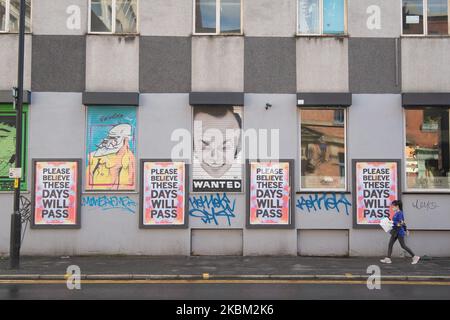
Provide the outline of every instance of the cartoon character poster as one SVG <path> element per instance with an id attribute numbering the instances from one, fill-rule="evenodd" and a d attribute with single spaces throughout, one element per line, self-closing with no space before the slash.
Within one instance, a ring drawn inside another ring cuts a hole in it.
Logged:
<path id="1" fill-rule="evenodd" d="M 88 106 L 87 125 L 87 151 L 86 190 L 123 191 L 130 191 L 135 190 L 136 166 L 135 158 L 136 152 L 136 107 L 116 107 Z"/>
<path id="2" fill-rule="evenodd" d="M 143 179 L 142 184 L 143 192 L 141 192 L 143 199 L 141 199 L 141 227 L 185 226 L 186 196 L 186 164 L 182 162 L 158 161 L 142 160 L 142 165 Z"/>
<path id="3" fill-rule="evenodd" d="M 9 168 L 15 168 L 16 164 L 16 156 L 15 152 L 16 148 L 16 117 L 13 110 L 8 107 L 5 112 L 0 115 L 0 191 L 14 191 L 14 180 L 9 178 Z M 21 162 L 22 174 L 22 178 L 20 182 L 20 187 L 22 191 L 27 189 L 26 179 L 27 171 L 27 133 L 26 110 L 23 115 L 23 116 L 22 147 L 22 157 Z M 0 112 L 2 111 L 1 104 L 0 106 Z M 27 110 L 25 105 L 23 109 Z"/>
<path id="4" fill-rule="evenodd" d="M 34 181 L 32 201 L 33 222 L 31 226 L 36 227 L 63 226 L 64 227 L 79 227 L 80 223 L 79 213 L 80 211 L 80 190 L 79 186 L 81 160 L 33 160 L 33 171 Z"/>
<path id="5" fill-rule="evenodd" d="M 291 170 L 289 162 L 251 162 L 249 165 L 250 172 L 249 219 L 249 226 L 256 225 L 265 226 L 263 225 L 288 226 L 291 224 L 292 191 Z"/>
<path id="6" fill-rule="evenodd" d="M 356 212 L 356 225 L 374 225 L 378 226 L 383 218 L 391 218 L 394 214 L 390 208 L 390 203 L 399 198 L 399 182 L 398 169 L 399 163 L 396 161 L 385 161 L 381 160 L 375 161 L 354 160 L 355 188 L 356 204 L 355 208 Z"/>

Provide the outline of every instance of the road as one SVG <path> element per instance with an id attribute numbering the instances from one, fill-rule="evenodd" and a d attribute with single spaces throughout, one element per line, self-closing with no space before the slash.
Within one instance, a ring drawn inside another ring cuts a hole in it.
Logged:
<path id="1" fill-rule="evenodd" d="M 246 280 L 236 281 L 228 280 L 214 281 L 210 280 L 186 281 L 144 281 L 82 281 L 80 290 L 69 290 L 64 281 L 37 280 L 39 281 L 0 281 L 0 300 L 31 299 L 88 299 L 134 299 L 165 300 L 300 300 L 323 299 L 357 299 L 368 300 L 385 299 L 389 300 L 396 299 L 450 300 L 450 283 L 428 282 L 381 282 L 381 290 L 369 290 L 364 281 L 310 281 L 292 280 L 258 281 Z"/>

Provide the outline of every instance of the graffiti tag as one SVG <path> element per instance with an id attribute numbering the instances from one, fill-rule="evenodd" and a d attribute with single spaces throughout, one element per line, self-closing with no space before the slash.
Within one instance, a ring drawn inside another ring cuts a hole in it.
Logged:
<path id="1" fill-rule="evenodd" d="M 426 211 L 433 210 L 434 210 L 439 207 L 436 202 L 428 201 L 422 201 L 417 199 L 416 201 L 412 203 L 412 205 L 415 209 L 420 210 L 425 209 Z"/>
<path id="2" fill-rule="evenodd" d="M 302 196 L 298 200 L 297 198 L 296 207 L 303 211 L 307 210 L 309 214 L 311 211 L 315 212 L 322 209 L 327 211 L 336 210 L 339 214 L 341 209 L 345 209 L 346 215 L 349 215 L 349 209 L 351 205 L 350 201 L 346 198 L 345 194 L 340 194 L 339 200 L 336 193 L 325 194 L 327 193 L 320 194 L 316 193 L 308 196 Z"/>
<path id="3" fill-rule="evenodd" d="M 121 209 L 134 214 L 136 211 L 136 202 L 128 196 L 106 196 L 96 197 L 88 196 L 82 198 L 82 206 L 87 207 L 95 207 L 99 208 L 104 211 L 116 209 Z"/>
<path id="4" fill-rule="evenodd" d="M 218 193 L 214 195 L 194 196 L 190 197 L 189 201 L 191 209 L 189 211 L 189 215 L 192 217 L 200 218 L 204 224 L 208 224 L 215 223 L 215 225 L 219 225 L 218 217 L 225 217 L 227 220 L 229 226 L 231 226 L 231 218 L 235 217 L 234 210 L 235 212 L 235 204 L 236 200 L 231 201 L 225 193 L 221 195 Z"/>

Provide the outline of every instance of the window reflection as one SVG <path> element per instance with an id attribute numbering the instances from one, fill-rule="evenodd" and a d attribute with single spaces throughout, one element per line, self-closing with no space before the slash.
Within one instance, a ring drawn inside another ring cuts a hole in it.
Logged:
<path id="1" fill-rule="evenodd" d="M 344 121 L 345 109 L 301 109 L 301 187 L 309 189 L 345 189 L 345 123 Z"/>
<path id="2" fill-rule="evenodd" d="M 221 0 L 221 9 L 220 16 L 221 18 L 220 23 L 221 33 L 240 33 L 241 27 L 241 10 L 240 6 L 241 0 Z"/>
<path id="3" fill-rule="evenodd" d="M 304 34 L 320 34 L 320 5 L 319 0 L 300 0 L 298 5 L 299 33 Z"/>
<path id="4" fill-rule="evenodd" d="M 196 24 L 195 33 L 216 33 L 216 0 L 196 0 Z"/>
<path id="5" fill-rule="evenodd" d="M 6 0 L 0 0 L 0 31 L 5 31 L 6 29 Z"/>
<path id="6" fill-rule="evenodd" d="M 345 0 L 323 0 L 323 34 L 343 34 L 345 31 L 345 21 L 344 23 L 345 15 Z"/>
<path id="7" fill-rule="evenodd" d="M 10 15 L 9 28 L 9 32 L 15 33 L 20 31 L 19 30 L 20 10 L 20 0 L 10 0 L 10 12 L 9 17 Z M 31 32 L 31 0 L 26 0 L 25 5 L 26 5 L 25 18 L 25 32 Z"/>
<path id="8" fill-rule="evenodd" d="M 428 0 L 428 32 L 429 35 L 443 35 L 448 34 L 448 4 L 447 0 Z"/>
<path id="9" fill-rule="evenodd" d="M 403 0 L 402 12 L 403 16 L 403 34 L 424 34 L 423 13 L 423 0 Z"/>
<path id="10" fill-rule="evenodd" d="M 112 0 L 91 0 L 91 32 L 112 32 Z"/>
<path id="11" fill-rule="evenodd" d="M 406 164 L 407 186 L 412 189 L 450 189 L 449 176 L 450 167 L 449 164 L 449 110 L 440 108 L 427 108 L 425 109 L 406 110 L 406 148 L 405 152 Z"/>
<path id="12" fill-rule="evenodd" d="M 115 33 L 137 33 L 137 0 L 116 0 L 116 28 Z"/>

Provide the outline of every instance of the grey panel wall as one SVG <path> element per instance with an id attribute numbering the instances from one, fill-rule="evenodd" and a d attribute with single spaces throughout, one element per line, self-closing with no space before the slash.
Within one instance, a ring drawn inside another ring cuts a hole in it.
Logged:
<path id="1" fill-rule="evenodd" d="M 277 230 L 265 229 L 251 230 L 246 229 L 244 233 L 244 255 L 297 255 L 297 234 L 296 230 Z"/>
<path id="2" fill-rule="evenodd" d="M 96 35 L 88 35 L 86 45 L 86 91 L 107 91 L 130 92 L 135 92 L 139 91 L 139 37 L 132 36 L 126 37 L 118 36 Z"/>
<path id="3" fill-rule="evenodd" d="M 402 38 L 401 42 L 402 52 L 402 88 L 403 92 L 450 92 L 450 79 L 449 75 L 450 71 L 450 39 L 448 38 Z"/>
<path id="4" fill-rule="evenodd" d="M 192 230 L 192 249 L 191 253 L 194 255 L 231 255 L 238 256 L 243 254 L 243 234 L 242 230 Z"/>
<path id="5" fill-rule="evenodd" d="M 244 119 L 244 130 L 252 129 L 279 130 L 279 152 L 280 158 L 289 159 L 296 159 L 297 153 L 297 118 L 296 95 L 246 94 L 245 96 Z M 272 107 L 266 110 L 266 103 L 272 104 Z M 268 138 L 270 138 L 270 131 L 267 131 Z M 258 154 L 263 157 L 265 154 Z M 248 157 L 249 153 L 247 153 L 246 158 Z M 265 146 L 265 140 L 261 140 L 263 141 Z"/>
<path id="6" fill-rule="evenodd" d="M 450 196 L 447 194 L 440 195 L 434 194 L 408 194 L 402 196 L 405 218 L 409 229 L 413 229 L 430 230 L 434 229 L 439 230 L 450 230 L 450 216 L 449 212 L 450 204 Z"/>
<path id="7" fill-rule="evenodd" d="M 231 36 L 218 37 L 206 36 L 196 36 L 192 38 L 192 91 L 197 92 L 206 92 L 210 91 L 217 92 L 244 92 L 244 38 Z"/>
<path id="8" fill-rule="evenodd" d="M 350 92 L 355 93 L 400 93 L 401 86 L 400 60 L 400 44 L 398 39 L 349 38 L 349 70 Z"/>
<path id="9" fill-rule="evenodd" d="M 60 0 L 56 1 L 52 0 L 39 0 L 32 3 L 32 30 L 34 35 L 83 35 L 87 33 L 88 10 L 88 1 L 82 0 Z"/>
<path id="10" fill-rule="evenodd" d="M 139 49 L 139 82 L 140 92 L 171 93 L 171 92 L 180 93 L 191 91 L 191 39 L 186 37 L 141 37 Z"/>
<path id="11" fill-rule="evenodd" d="M 187 0 L 145 0 L 140 2 L 140 34 L 143 36 L 188 36 L 192 34 L 193 22 L 192 23 L 193 1 Z"/>
<path id="12" fill-rule="evenodd" d="M 51 36 L 46 35 L 42 36 L 33 36 L 32 66 L 33 70 L 32 75 L 32 90 L 46 92 L 82 92 L 85 88 L 85 72 L 86 50 L 86 38 L 83 36 Z"/>
<path id="13" fill-rule="evenodd" d="M 298 92 L 349 92 L 348 55 L 348 40 L 341 38 L 301 37 L 297 39 L 296 47 L 297 89 Z"/>
<path id="14" fill-rule="evenodd" d="M 388 37 L 399 37 L 401 32 L 401 1 L 383 0 L 348 0 L 348 31 L 351 37 L 377 37 L 381 38 Z"/>
<path id="15" fill-rule="evenodd" d="M 17 86 L 18 58 L 18 36 L 13 34 L 0 34 L 0 90 L 11 90 L 13 86 Z M 25 48 L 24 83 L 24 87 L 27 91 L 31 89 L 31 73 L 32 39 L 30 35 L 25 35 Z"/>
<path id="16" fill-rule="evenodd" d="M 401 106 L 401 95 L 376 95 L 353 95 L 353 105 L 349 108 L 348 129 L 347 133 L 348 137 L 347 141 L 348 147 L 348 160 L 360 158 L 377 159 L 389 158 L 390 159 L 402 159 L 404 150 L 403 139 L 403 110 Z M 348 166 L 352 163 L 348 161 Z"/>
<path id="17" fill-rule="evenodd" d="M 318 193 L 304 194 L 296 194 L 296 227 L 299 229 L 348 229 L 352 228 L 352 199 L 350 194 L 328 193 L 316 192 Z"/>
<path id="18" fill-rule="evenodd" d="M 298 230 L 298 254 L 304 256 L 347 256 L 349 253 L 349 230 Z"/>
<path id="19" fill-rule="evenodd" d="M 245 37 L 245 92 L 252 93 L 295 93 L 295 81 L 296 77 L 295 70 L 295 65 L 296 61 L 295 56 L 295 38 L 274 38 L 252 37 Z"/>
<path id="20" fill-rule="evenodd" d="M 296 0 L 280 0 L 276 1 L 270 0 L 245 0 L 243 3 L 243 11 L 244 15 L 243 20 L 243 27 L 245 35 L 251 37 L 263 36 L 264 37 L 270 36 L 279 37 L 291 37 L 296 34 L 297 6 Z"/>

